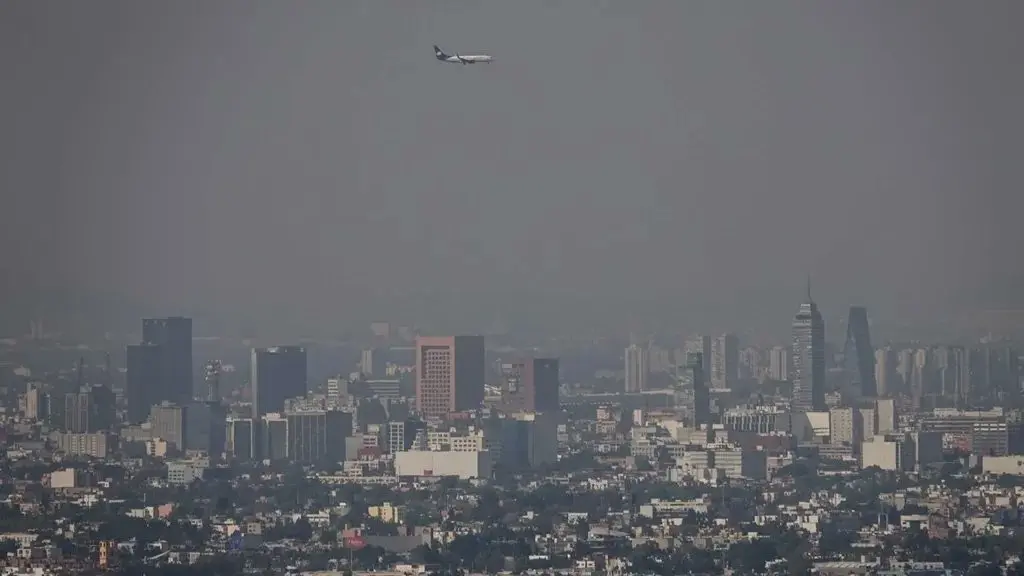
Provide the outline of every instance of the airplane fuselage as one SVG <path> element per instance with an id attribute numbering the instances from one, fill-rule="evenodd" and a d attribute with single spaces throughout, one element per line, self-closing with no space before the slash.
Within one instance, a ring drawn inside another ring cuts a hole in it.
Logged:
<path id="1" fill-rule="evenodd" d="M 493 57 L 486 55 L 468 55 L 458 54 L 448 55 L 435 46 L 435 55 L 438 60 L 446 62 L 463 64 L 484 63 L 489 63 L 493 61 Z"/>

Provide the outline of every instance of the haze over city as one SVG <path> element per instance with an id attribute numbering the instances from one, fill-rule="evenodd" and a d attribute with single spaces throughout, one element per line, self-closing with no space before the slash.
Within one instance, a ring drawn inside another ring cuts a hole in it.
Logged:
<path id="1" fill-rule="evenodd" d="M 785 336 L 809 275 L 825 315 L 839 320 L 850 305 L 866 305 L 879 327 L 933 322 L 981 309 L 1021 308 L 1020 149 L 1019 3 L 992 1 L 979 11 L 964 3 L 768 3 L 306 2 L 183 2 L 155 4 L 113 2 L 63 5 L 57 16 L 45 2 L 7 3 L 0 18 L 0 185 L 4 199 L 3 329 L 16 334 L 33 318 L 132 327 L 142 315 L 183 313 L 195 317 L 199 333 L 246 330 L 272 336 L 335 334 L 381 318 L 444 330 L 483 331 L 499 317 L 511 330 L 624 333 L 629 330 L 761 330 Z M 440 66 L 431 45 L 495 55 L 487 67 Z"/>
<path id="2" fill-rule="evenodd" d="M 450 0 L 220 0 L 48 2 L 0 2 L 0 554 L 0 576 L 646 576 L 707 575 L 1024 576 L 1024 247 L 1022 1 L 760 2 Z"/>

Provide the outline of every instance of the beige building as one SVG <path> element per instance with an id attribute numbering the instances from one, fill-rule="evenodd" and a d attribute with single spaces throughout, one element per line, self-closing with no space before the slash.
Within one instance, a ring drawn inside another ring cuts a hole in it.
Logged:
<path id="1" fill-rule="evenodd" d="M 907 437 L 891 434 L 882 434 L 874 436 L 871 441 L 862 444 L 862 453 L 861 468 L 865 469 L 875 466 L 883 470 L 892 471 L 909 471 L 913 469 L 913 448 Z"/>
<path id="2" fill-rule="evenodd" d="M 404 507 L 394 505 L 389 502 L 385 502 L 378 506 L 372 506 L 368 508 L 368 516 L 372 518 L 376 518 L 385 523 L 392 524 L 402 524 L 404 521 Z"/>
<path id="3" fill-rule="evenodd" d="M 395 455 L 394 463 L 397 477 L 439 477 L 454 476 L 461 479 L 482 478 L 490 478 L 492 470 L 492 464 L 489 451 L 433 451 L 414 450 L 400 452 Z"/>
<path id="4" fill-rule="evenodd" d="M 987 474 L 1000 475 L 1024 475 L 1024 455 L 1011 455 L 1007 456 L 982 456 L 982 471 Z"/>

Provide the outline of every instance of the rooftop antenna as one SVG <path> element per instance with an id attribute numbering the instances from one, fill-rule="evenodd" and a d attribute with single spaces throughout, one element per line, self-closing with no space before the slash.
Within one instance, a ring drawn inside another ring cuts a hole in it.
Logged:
<path id="1" fill-rule="evenodd" d="M 811 293 L 811 278 L 809 274 L 808 273 L 806 283 L 807 297 L 807 301 L 809 302 L 813 302 L 813 301 Z"/>

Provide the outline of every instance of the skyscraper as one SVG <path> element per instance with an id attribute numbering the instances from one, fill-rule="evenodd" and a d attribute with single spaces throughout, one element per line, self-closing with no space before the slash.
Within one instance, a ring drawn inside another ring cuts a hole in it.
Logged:
<path id="1" fill-rule="evenodd" d="M 559 360 L 550 358 L 529 358 L 501 364 L 503 384 L 503 405 L 509 412 L 546 412 L 559 410 Z"/>
<path id="2" fill-rule="evenodd" d="M 825 411 L 824 391 L 826 374 L 825 365 L 825 325 L 816 303 L 812 300 L 809 281 L 806 301 L 802 303 L 794 319 L 792 328 L 793 380 L 793 411 Z"/>
<path id="3" fill-rule="evenodd" d="M 485 359 L 484 338 L 480 336 L 451 336 L 447 337 L 416 337 L 416 408 L 423 418 L 444 418 L 450 413 L 478 409 L 483 400 L 485 380 Z"/>
<path id="4" fill-rule="evenodd" d="M 686 340 L 684 348 L 686 353 L 697 353 L 701 354 L 703 364 L 702 367 L 702 372 L 705 382 L 710 382 L 712 354 L 712 338 L 707 335 L 696 335 Z"/>
<path id="5" fill-rule="evenodd" d="M 126 373 L 125 392 L 128 424 L 137 424 L 146 420 L 150 413 L 150 408 L 166 398 L 161 390 L 164 384 L 163 356 L 161 347 L 157 345 L 144 343 L 127 346 L 126 355 Z"/>
<path id="6" fill-rule="evenodd" d="M 776 346 L 771 349 L 769 355 L 769 376 L 772 380 L 781 381 L 789 380 L 790 376 L 790 370 L 791 352 L 788 347 Z"/>
<path id="7" fill-rule="evenodd" d="M 712 346 L 711 377 L 712 386 L 717 389 L 725 389 L 732 388 L 737 383 L 739 370 L 739 357 L 738 340 L 736 336 L 731 334 L 725 334 L 714 339 Z"/>
<path id="8" fill-rule="evenodd" d="M 646 390 L 649 372 L 648 353 L 647 349 L 635 344 L 633 344 L 625 349 L 625 355 L 624 359 L 625 369 L 625 392 L 629 393 L 642 392 Z"/>
<path id="9" fill-rule="evenodd" d="M 159 346 L 161 350 L 163 368 L 165 380 L 161 390 L 160 399 L 182 404 L 191 401 L 193 397 L 192 334 L 192 322 L 191 318 L 175 317 L 143 319 L 143 342 Z"/>
<path id="10" fill-rule="evenodd" d="M 891 348 L 888 347 L 875 350 L 875 371 L 876 393 L 877 397 L 887 397 L 893 390 L 896 378 L 895 361 L 895 354 Z"/>
<path id="11" fill-rule="evenodd" d="M 847 380 L 852 388 L 863 397 L 875 397 L 877 393 L 877 385 L 875 377 L 875 355 L 870 339 L 870 332 L 866 308 L 858 306 L 852 306 L 849 311 L 846 339 L 844 350 L 844 370 Z"/>
<path id="12" fill-rule="evenodd" d="M 222 401 L 220 389 L 220 382 L 222 367 L 221 361 L 215 360 L 210 360 L 204 366 L 204 381 L 206 389 L 205 394 L 205 401 L 219 403 Z"/>
<path id="13" fill-rule="evenodd" d="M 693 389 L 692 397 L 693 401 L 692 413 L 694 426 L 699 426 L 703 424 L 710 424 L 710 397 L 707 385 L 706 380 L 703 376 L 703 359 L 701 353 L 688 353 L 686 369 L 689 373 Z"/>
<path id="14" fill-rule="evenodd" d="M 227 410 L 220 402 L 194 401 L 184 406 L 185 432 L 183 438 L 185 450 L 202 451 L 215 460 L 219 459 L 225 448 Z"/>
<path id="15" fill-rule="evenodd" d="M 256 348 L 252 350 L 250 382 L 254 422 L 267 413 L 284 411 L 284 400 L 305 395 L 307 391 L 307 354 L 305 348 L 296 346 L 280 346 L 267 348 Z"/>

